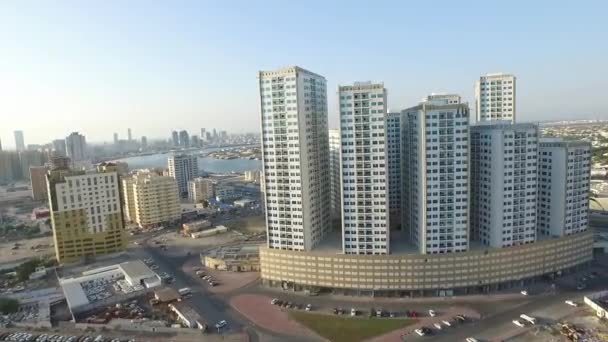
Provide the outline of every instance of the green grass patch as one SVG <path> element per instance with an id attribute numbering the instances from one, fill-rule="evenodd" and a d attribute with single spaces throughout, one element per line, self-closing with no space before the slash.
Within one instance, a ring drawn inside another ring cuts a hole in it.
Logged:
<path id="1" fill-rule="evenodd" d="M 354 342 L 363 341 L 389 332 L 416 323 L 416 320 L 412 319 L 371 318 L 363 317 L 333 316 L 331 315 L 300 312 L 293 312 L 289 314 L 291 318 L 314 331 L 321 336 L 333 342 Z"/>

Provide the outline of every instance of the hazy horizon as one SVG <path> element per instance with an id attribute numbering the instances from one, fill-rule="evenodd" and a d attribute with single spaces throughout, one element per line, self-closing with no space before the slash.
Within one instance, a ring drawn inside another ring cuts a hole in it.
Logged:
<path id="1" fill-rule="evenodd" d="M 0 3 L 0 116 L 0 137 L 3 148 L 14 148 L 14 130 L 23 130 L 26 144 L 46 143 L 78 130 L 93 142 L 110 141 L 115 131 L 125 140 L 130 126 L 135 140 L 144 135 L 150 139 L 169 138 L 171 131 L 185 129 L 195 135 L 202 127 L 235 132 L 259 132 L 257 71 L 297 65 L 327 78 L 330 126 L 337 127 L 338 110 L 336 96 L 338 85 L 368 80 L 383 82 L 388 91 L 388 108 L 398 110 L 415 105 L 421 98 L 432 92 L 459 93 L 474 108 L 474 84 L 480 75 L 496 72 L 512 73 L 517 76 L 517 121 L 608 119 L 608 98 L 604 94 L 608 86 L 608 44 L 604 44 L 608 28 L 604 16 L 608 5 L 604 2 L 581 2 L 556 5 L 553 1 L 488 3 L 483 1 L 405 4 L 395 1 L 376 3 L 351 1 L 343 3 L 312 1 L 304 2 L 224 3 L 189 1 L 167 3 L 150 1 L 58 2 L 19 1 Z"/>

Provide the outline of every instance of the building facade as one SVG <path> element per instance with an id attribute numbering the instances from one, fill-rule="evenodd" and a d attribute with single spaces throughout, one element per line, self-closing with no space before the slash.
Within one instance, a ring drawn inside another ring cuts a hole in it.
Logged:
<path id="1" fill-rule="evenodd" d="M 86 160 L 86 141 L 85 136 L 80 134 L 77 132 L 73 132 L 66 138 L 65 143 L 66 147 L 67 155 L 73 162 L 78 161 Z"/>
<path id="2" fill-rule="evenodd" d="M 341 188 L 342 188 L 340 167 L 341 161 L 340 152 L 341 154 L 341 141 L 339 129 L 328 129 L 329 145 L 329 149 L 330 189 L 331 216 L 333 220 L 339 220 L 341 223 L 342 209 Z"/>
<path id="3" fill-rule="evenodd" d="M 471 127 L 471 233 L 474 239 L 486 245 L 499 248 L 536 242 L 537 191 L 538 155 L 538 125 L 526 123 L 511 124 L 508 120 L 491 124 L 483 124 Z"/>
<path id="4" fill-rule="evenodd" d="M 402 170 L 401 166 L 402 162 L 401 148 L 402 142 L 401 113 L 388 113 L 386 120 L 386 144 L 387 154 L 388 176 L 388 182 L 389 204 L 391 228 L 399 226 L 401 219 L 401 198 L 402 186 L 401 182 L 402 174 Z"/>
<path id="5" fill-rule="evenodd" d="M 46 176 L 48 168 L 44 166 L 33 166 L 29 168 L 29 176 L 31 184 L 32 192 L 32 199 L 36 201 L 41 201 L 48 200 L 47 186 L 46 181 Z"/>
<path id="6" fill-rule="evenodd" d="M 20 172 L 24 179 L 29 180 L 30 178 L 30 167 L 34 166 L 34 167 L 43 165 L 46 159 L 43 153 L 39 151 L 33 150 L 27 150 L 19 152 L 19 156 Z"/>
<path id="7" fill-rule="evenodd" d="M 516 121 L 516 76 L 508 74 L 489 74 L 480 77 L 476 84 L 475 88 L 476 108 L 476 112 L 477 122 L 488 121 L 503 120 L 514 122 Z"/>
<path id="8" fill-rule="evenodd" d="M 67 156 L 66 143 L 65 139 L 56 139 L 52 141 L 53 149 L 53 155 L 60 157 L 65 157 Z"/>
<path id="9" fill-rule="evenodd" d="M 181 210 L 177 183 L 175 179 L 171 177 L 158 175 L 159 174 L 146 170 L 141 170 L 136 173 L 122 179 L 123 198 L 126 217 L 130 221 L 137 224 L 141 228 L 157 227 L 165 223 L 175 222 L 181 218 Z"/>
<path id="10" fill-rule="evenodd" d="M 124 225 L 119 176 L 112 164 L 102 164 L 97 166 L 97 171 L 89 173 L 71 170 L 63 166 L 51 169 L 47 175 L 47 182 L 55 251 L 58 262 L 63 264 L 110 253 L 120 252 L 126 249 L 128 240 Z"/>
<path id="11" fill-rule="evenodd" d="M 215 197 L 215 182 L 208 178 L 198 177 L 188 182 L 188 196 L 189 200 L 195 203 L 200 203 L 206 201 Z"/>
<path id="12" fill-rule="evenodd" d="M 183 148 L 189 148 L 190 146 L 190 138 L 188 132 L 185 130 L 183 130 L 179 132 L 179 146 Z"/>
<path id="13" fill-rule="evenodd" d="M 22 176 L 20 164 L 19 153 L 14 151 L 0 151 L 0 183 L 7 183 L 22 179 Z"/>
<path id="14" fill-rule="evenodd" d="M 17 130 L 19 131 L 14 131 L 15 142 L 16 150 L 19 152 L 24 151 L 26 150 L 25 146 L 24 137 L 23 131 Z"/>
<path id="15" fill-rule="evenodd" d="M 383 84 L 373 84 L 369 82 L 357 82 L 353 86 L 339 86 L 341 137 L 342 218 L 343 248 L 345 254 L 388 254 L 390 250 L 390 220 L 388 206 L 388 173 L 386 139 L 387 94 Z"/>
<path id="16" fill-rule="evenodd" d="M 405 188 L 402 224 L 405 224 L 411 240 L 422 254 L 449 253 L 467 251 L 469 244 L 469 169 L 469 145 L 468 141 L 469 109 L 467 103 L 460 103 L 460 97 L 456 95 L 431 95 L 423 102 L 417 106 L 404 110 L 404 176 L 403 180 Z"/>
<path id="17" fill-rule="evenodd" d="M 262 148 L 265 189 L 266 222 L 268 234 L 268 246 L 272 248 L 294 250 L 309 250 L 318 244 L 330 229 L 330 194 L 327 95 L 326 81 L 324 77 L 295 66 L 272 71 L 260 71 L 258 76 L 260 101 L 262 137 Z"/>
<path id="18" fill-rule="evenodd" d="M 539 179 L 538 204 L 538 230 L 540 234 L 555 236 L 570 235 L 587 230 L 589 221 L 589 201 L 591 158 L 591 143 L 580 141 L 565 141 L 558 139 L 541 139 L 539 143 L 539 162 L 538 175 Z"/>
<path id="19" fill-rule="evenodd" d="M 199 172 L 198 167 L 198 161 L 196 155 L 176 154 L 168 157 L 168 163 L 169 175 L 177 181 L 180 197 L 186 198 L 188 194 L 188 182 L 197 177 Z"/>

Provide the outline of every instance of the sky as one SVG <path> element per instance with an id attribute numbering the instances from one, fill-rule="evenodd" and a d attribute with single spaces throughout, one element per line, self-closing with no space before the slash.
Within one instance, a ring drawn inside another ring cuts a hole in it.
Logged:
<path id="1" fill-rule="evenodd" d="M 297 65 L 322 75 L 327 79 L 330 126 L 337 127 L 338 114 L 336 96 L 338 85 L 367 80 L 383 82 L 388 91 L 388 106 L 393 111 L 412 106 L 430 92 L 452 92 L 461 94 L 474 107 L 474 82 L 481 74 L 506 71 L 517 76 L 517 112 L 521 122 L 560 119 L 608 119 L 608 1 L 318 1 L 160 1 L 146 0 L 36 1 L 0 1 L 0 138 L 4 147 L 14 146 L 13 130 L 24 130 L 26 144 L 45 143 L 75 131 L 85 134 L 88 141 L 111 141 L 114 131 L 125 139 L 128 126 L 132 128 L 134 137 L 168 138 L 173 129 L 185 129 L 196 135 L 201 127 L 223 129 L 233 132 L 259 132 L 257 71 Z"/>

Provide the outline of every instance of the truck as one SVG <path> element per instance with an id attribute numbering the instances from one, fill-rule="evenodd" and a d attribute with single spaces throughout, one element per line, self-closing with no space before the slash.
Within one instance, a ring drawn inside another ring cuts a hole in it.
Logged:
<path id="1" fill-rule="evenodd" d="M 190 294 L 191 293 L 191 289 L 188 287 L 184 287 L 186 288 L 182 288 L 178 290 L 178 292 L 181 296 L 185 296 Z"/>
<path id="2" fill-rule="evenodd" d="M 521 318 L 526 321 L 534 325 L 535 323 L 536 325 L 536 319 L 533 317 L 529 316 L 525 314 L 521 314 L 520 317 Z"/>

